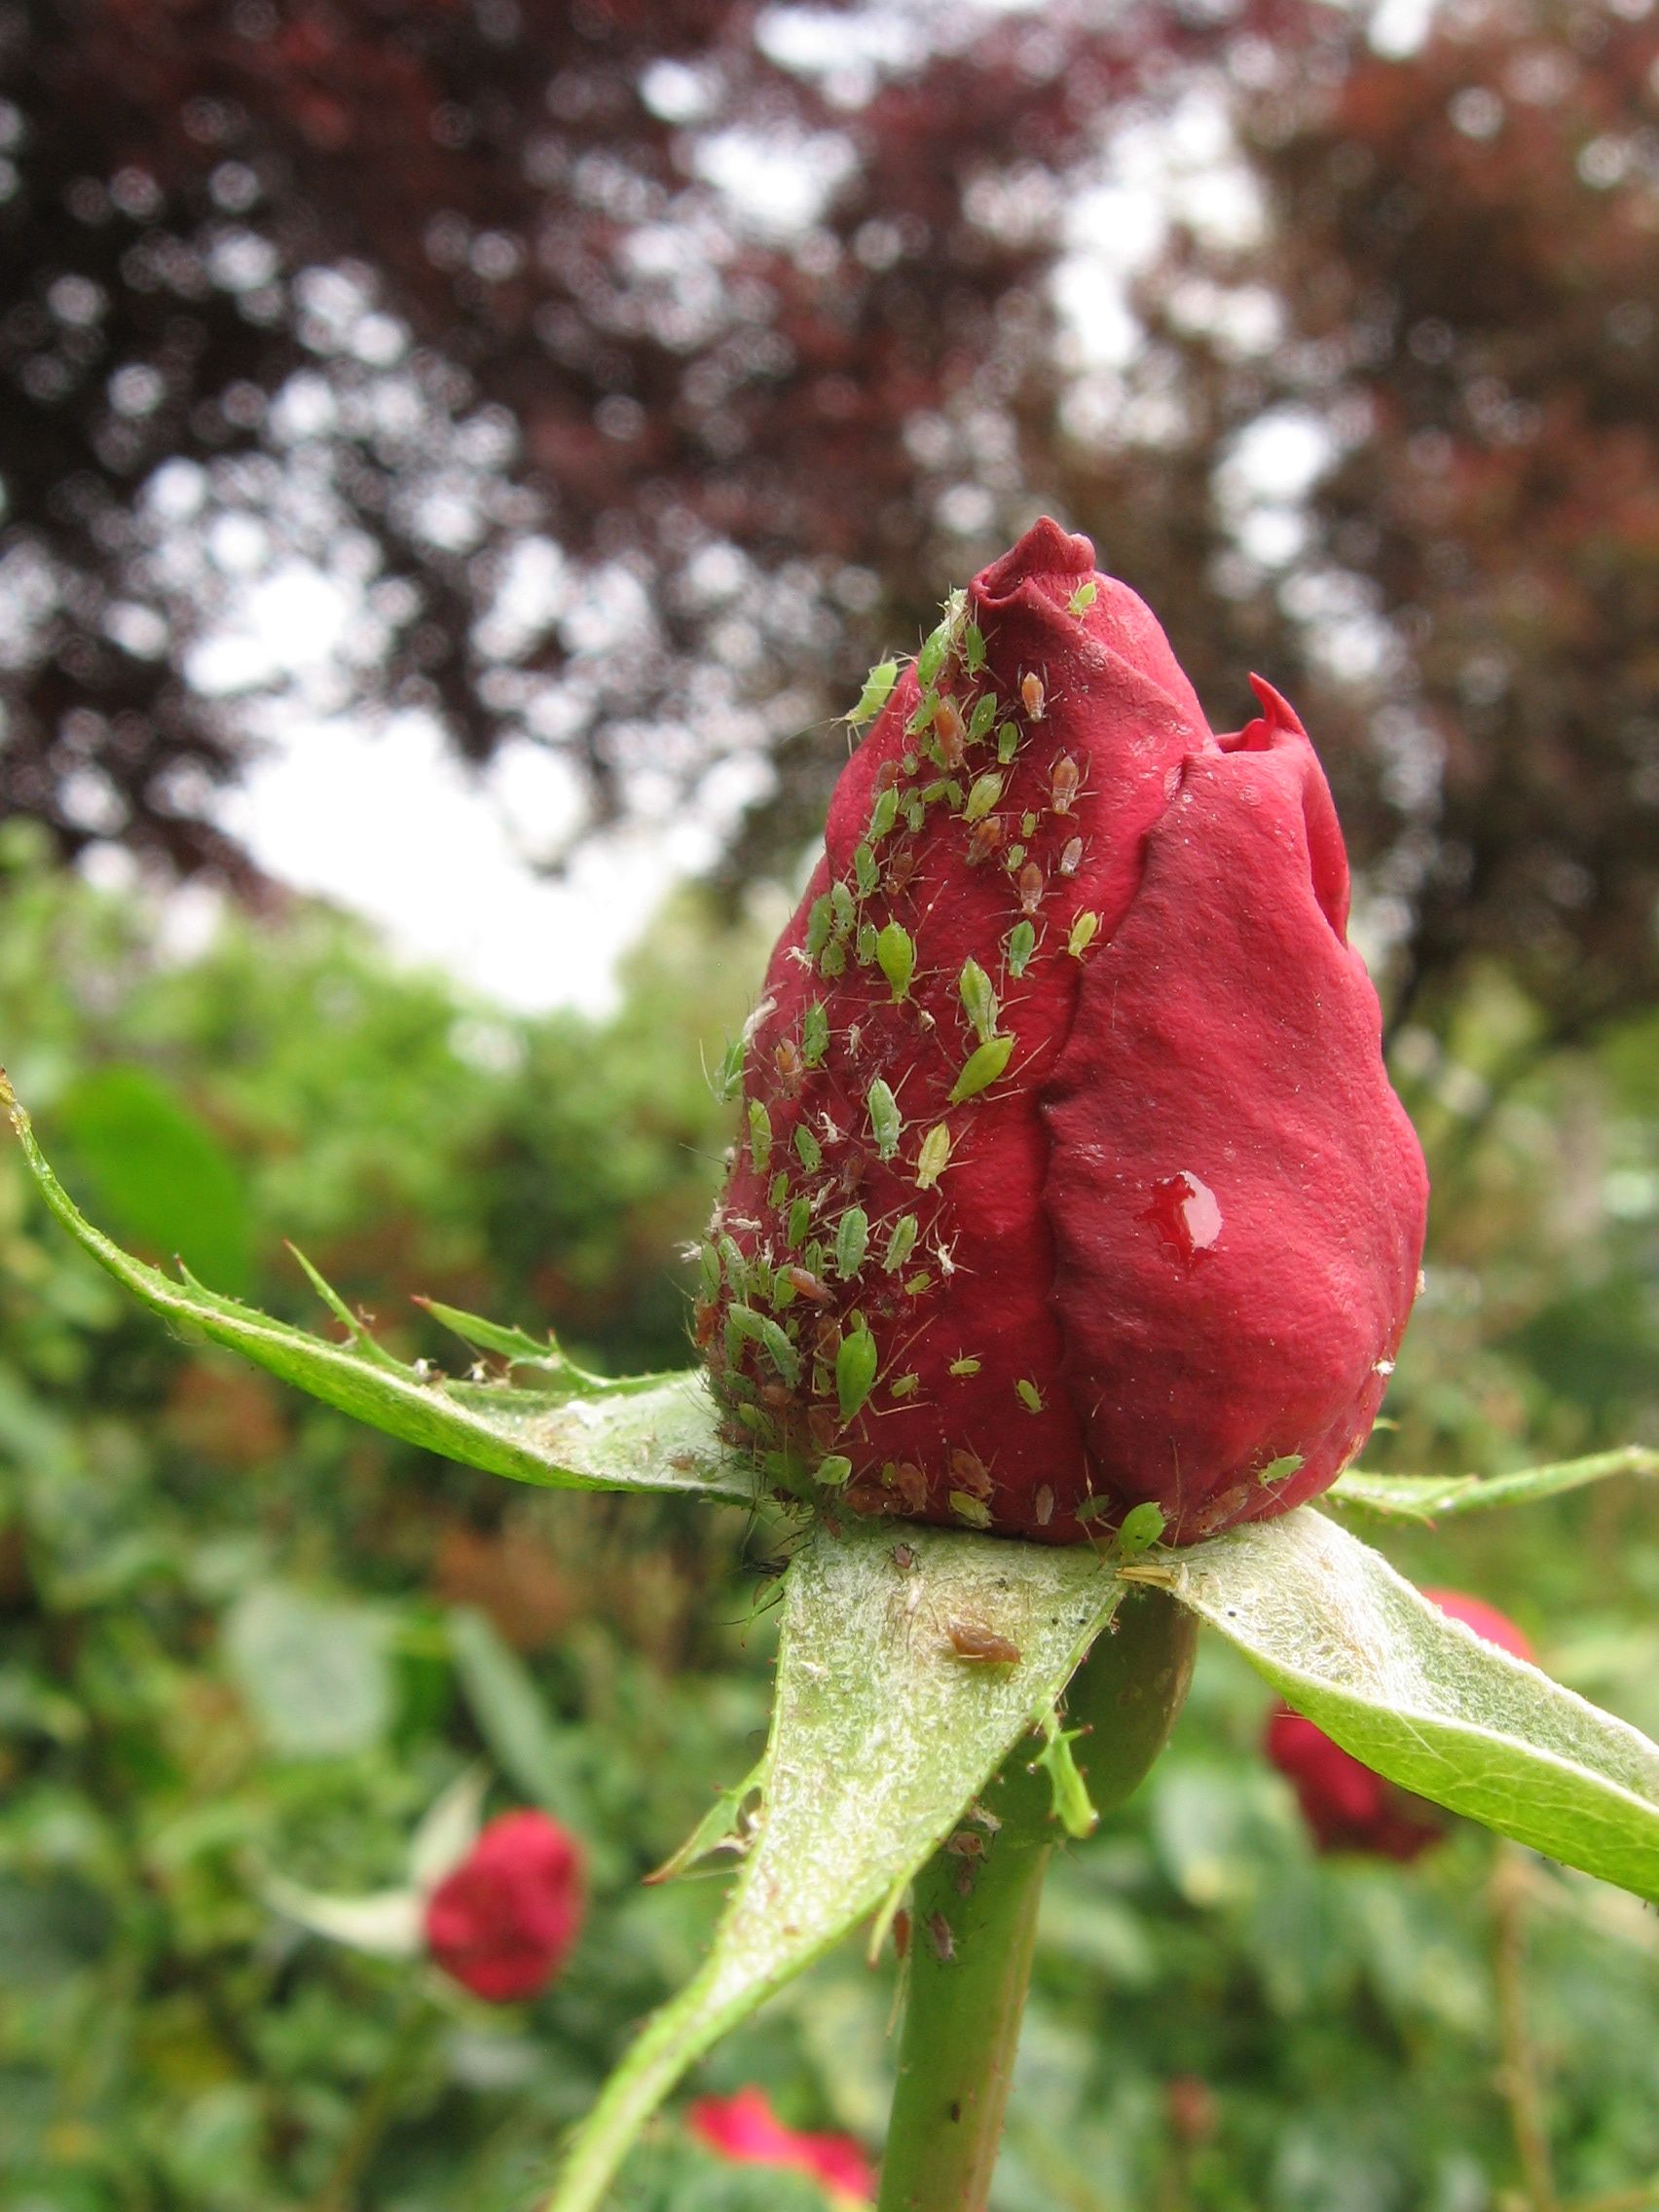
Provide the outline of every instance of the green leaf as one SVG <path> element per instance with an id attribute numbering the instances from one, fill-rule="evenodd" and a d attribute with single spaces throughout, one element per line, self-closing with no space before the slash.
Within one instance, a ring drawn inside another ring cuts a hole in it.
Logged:
<path id="1" fill-rule="evenodd" d="M 207 1126 L 186 1107 L 172 1088 L 145 1067 L 111 1065 L 81 1076 L 59 1100 L 55 1111 L 79 1165 L 123 1235 L 164 1258 L 179 1252 L 193 1267 L 240 1292 L 251 1281 L 251 1221 L 247 1198 L 235 1162 Z"/>
<path id="2" fill-rule="evenodd" d="M 620 1859 L 593 1806 L 576 1732 L 555 1721 L 523 1660 L 505 1644 L 486 1614 L 474 1608 L 458 1606 L 446 1616 L 447 1638 L 466 1704 L 495 1761 L 527 1800 L 542 1808 L 579 1835 L 601 1879 L 620 1876 Z"/>
<path id="3" fill-rule="evenodd" d="M 1285 1699 L 1365 1764 L 1398 1785 L 1575 1867 L 1659 1901 L 1659 1746 L 1451 1620 L 1378 1555 L 1322 1514 L 1305 1507 L 1276 1519 L 1245 1526 L 1155 1564 L 1124 1567 L 1124 1578 L 1160 1584 L 1227 1638 Z"/>
<path id="4" fill-rule="evenodd" d="M 1659 1476 L 1659 1451 L 1633 1445 L 1575 1459 L 1486 1478 L 1469 1476 L 1379 1475 L 1356 1467 L 1344 1474 L 1328 1494 L 1333 1502 L 1369 1511 L 1385 1518 L 1424 1524 L 1546 1499 L 1618 1475 Z"/>
<path id="5" fill-rule="evenodd" d="M 547 1348 L 545 1386 L 533 1391 L 449 1381 L 422 1365 L 400 1363 L 369 1340 L 365 1328 L 308 1268 L 337 1315 L 343 1315 L 353 1340 L 344 1346 L 316 1338 L 208 1290 L 187 1273 L 177 1282 L 125 1252 L 85 1220 L 56 1180 L 5 1079 L 0 1076 L 0 1111 L 8 1112 L 48 1208 L 85 1250 L 145 1306 L 175 1327 L 229 1347 L 284 1381 L 373 1427 L 464 1464 L 547 1487 L 701 1495 L 750 1505 L 755 1493 L 752 1474 L 719 1441 L 717 1413 L 699 1374 L 634 1377 L 612 1382 L 588 1376 Z"/>
<path id="6" fill-rule="evenodd" d="M 907 1882 L 954 1828 L 959 1815 L 1027 1730 L 1040 1725 L 1115 1605 L 1120 1586 L 1088 1550 L 1003 1544 L 933 1530 L 906 1528 L 900 1566 L 891 1528 L 850 1527 L 837 1535 L 821 1524 L 789 1568 L 771 1736 L 756 1781 L 763 1804 L 738 1884 L 705 1963 L 691 1983 L 647 2025 L 571 2143 L 566 2167 L 543 2212 L 594 2212 L 642 2125 L 693 2060 L 857 1924 L 876 1913 L 878 1944 Z M 950 1620 L 973 1620 L 1007 1638 L 1021 1653 L 1013 1665 L 976 1668 L 957 1659 L 945 1631 Z"/>

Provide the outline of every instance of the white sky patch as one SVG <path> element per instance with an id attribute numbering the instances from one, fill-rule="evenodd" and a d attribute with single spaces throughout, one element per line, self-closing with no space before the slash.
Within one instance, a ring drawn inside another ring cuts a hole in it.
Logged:
<path id="1" fill-rule="evenodd" d="M 713 857 L 714 832 L 693 821 L 631 832 L 583 847 L 562 880 L 539 874 L 534 865 L 579 818 L 580 802 L 570 770 L 534 744 L 509 743 L 482 777 L 458 763 L 434 722 L 403 716 L 374 733 L 342 721 L 295 728 L 224 797 L 218 817 L 269 872 L 301 891 L 324 897 L 379 924 L 396 954 L 438 966 L 496 1002 L 529 1013 L 564 1005 L 601 1015 L 616 1004 L 615 966 L 676 879 Z"/>

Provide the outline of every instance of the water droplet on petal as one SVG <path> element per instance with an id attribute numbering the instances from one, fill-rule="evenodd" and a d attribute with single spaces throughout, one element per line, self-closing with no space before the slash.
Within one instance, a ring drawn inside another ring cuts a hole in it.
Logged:
<path id="1" fill-rule="evenodd" d="M 1163 1241 L 1190 1267 L 1214 1248 L 1222 1233 L 1222 1215 L 1213 1191 L 1191 1171 L 1184 1170 L 1154 1183 L 1152 1201 L 1139 1218 L 1151 1223 Z"/>

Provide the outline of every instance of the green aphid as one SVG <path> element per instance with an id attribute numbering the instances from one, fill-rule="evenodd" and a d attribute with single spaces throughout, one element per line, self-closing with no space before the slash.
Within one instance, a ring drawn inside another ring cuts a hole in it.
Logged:
<path id="1" fill-rule="evenodd" d="M 879 1158 L 884 1161 L 892 1159 L 898 1150 L 903 1128 L 903 1121 L 892 1089 L 883 1079 L 877 1078 L 871 1084 L 866 1094 L 866 1106 L 871 1129 Z"/>
<path id="2" fill-rule="evenodd" d="M 780 1169 L 773 1177 L 768 1188 L 767 1204 L 775 1210 L 782 1205 L 788 1192 L 788 1173 L 786 1169 Z"/>
<path id="3" fill-rule="evenodd" d="M 852 932 L 857 920 L 856 903 L 852 891 L 842 879 L 836 879 L 830 886 L 829 894 L 831 910 L 831 926 L 833 935 L 844 938 Z"/>
<path id="4" fill-rule="evenodd" d="M 867 1217 L 864 1209 L 856 1206 L 850 1208 L 843 1214 L 837 1232 L 835 1253 L 836 1272 L 842 1280 L 854 1280 L 862 1268 L 867 1248 L 868 1235 Z"/>
<path id="5" fill-rule="evenodd" d="M 904 1214 L 895 1223 L 891 1232 L 882 1264 L 884 1272 L 891 1274 L 903 1267 L 915 1247 L 918 1235 L 918 1223 L 914 1214 Z"/>
<path id="6" fill-rule="evenodd" d="M 1268 1487 L 1273 1487 L 1290 1479 L 1304 1464 L 1305 1456 L 1299 1453 L 1293 1453 L 1276 1457 L 1258 1470 L 1255 1480 Z"/>
<path id="7" fill-rule="evenodd" d="M 756 1254 L 751 1262 L 752 1286 L 756 1296 L 766 1304 L 774 1303 L 775 1285 L 774 1271 L 770 1262 L 763 1254 Z"/>
<path id="8" fill-rule="evenodd" d="M 1081 1501 L 1074 1510 L 1074 1517 L 1080 1525 L 1087 1525 L 1109 1514 L 1113 1500 L 1104 1494 L 1092 1494 Z"/>
<path id="9" fill-rule="evenodd" d="M 875 1339 L 867 1328 L 858 1328 L 844 1338 L 835 1359 L 835 1385 L 839 1413 L 843 1421 L 851 1421 L 865 1405 L 874 1384 L 879 1360 Z"/>
<path id="10" fill-rule="evenodd" d="M 1032 812 L 1025 812 L 1021 817 L 1021 835 L 1029 840 L 1036 832 L 1038 825 L 1038 816 Z"/>
<path id="11" fill-rule="evenodd" d="M 927 1271 L 921 1271 L 903 1279 L 903 1287 L 906 1296 L 913 1297 L 923 1296 L 932 1286 L 932 1276 Z"/>
<path id="12" fill-rule="evenodd" d="M 810 1223 L 811 1209 L 809 1200 L 804 1198 L 797 1198 L 791 1205 L 787 1227 L 787 1243 L 792 1250 L 797 1249 L 806 1237 Z"/>
<path id="13" fill-rule="evenodd" d="M 966 669 L 971 676 L 977 676 L 985 662 L 985 645 L 982 632 L 977 624 L 968 623 L 963 632 L 963 650 Z"/>
<path id="14" fill-rule="evenodd" d="M 1136 1557 L 1161 1540 L 1165 1524 L 1164 1515 L 1155 1502 L 1148 1500 L 1135 1505 L 1124 1518 L 1118 1532 L 1118 1545 L 1121 1556 L 1126 1559 Z"/>
<path id="15" fill-rule="evenodd" d="M 872 923 L 865 922 L 860 925 L 855 946 L 855 956 L 861 966 L 870 966 L 876 962 L 878 950 L 878 933 Z"/>
<path id="16" fill-rule="evenodd" d="M 977 1357 L 965 1356 L 950 1363 L 948 1370 L 950 1376 L 960 1378 L 972 1377 L 979 1372 L 981 1363 Z"/>
<path id="17" fill-rule="evenodd" d="M 1026 858 L 1027 848 L 1023 843 L 1016 842 L 1008 849 L 1004 865 L 1009 874 L 1016 874 Z"/>
<path id="18" fill-rule="evenodd" d="M 903 1399 L 913 1395 L 918 1388 L 920 1380 L 919 1374 L 912 1372 L 899 1377 L 889 1386 L 889 1395 L 896 1399 Z"/>
<path id="19" fill-rule="evenodd" d="M 809 957 L 817 958 L 829 941 L 832 919 L 832 909 L 830 898 L 825 894 L 814 901 L 809 910 L 804 944 Z"/>
<path id="20" fill-rule="evenodd" d="M 723 1235 L 719 1241 L 719 1252 L 724 1271 L 726 1283 L 733 1298 L 741 1301 L 747 1294 L 750 1278 L 749 1265 L 734 1238 Z"/>
<path id="21" fill-rule="evenodd" d="M 919 795 L 924 807 L 936 805 L 941 800 L 947 799 L 953 789 L 957 793 L 957 800 L 960 801 L 960 787 L 950 778 L 940 778 L 924 787 Z"/>
<path id="22" fill-rule="evenodd" d="M 907 996 L 915 963 L 915 946 L 910 934 L 898 922 L 890 922 L 879 931 L 875 947 L 876 959 L 891 988 L 894 1001 L 900 1001 Z"/>
<path id="23" fill-rule="evenodd" d="M 900 664 L 896 658 L 873 665 L 867 674 L 858 701 L 844 719 L 851 727 L 860 727 L 873 719 L 885 704 L 891 693 L 898 676 Z"/>
<path id="24" fill-rule="evenodd" d="M 904 812 L 907 829 L 913 833 L 919 833 L 924 826 L 926 810 L 919 796 L 911 796 L 905 803 Z"/>
<path id="25" fill-rule="evenodd" d="M 776 1430 L 774 1422 L 758 1406 L 752 1404 L 740 1404 L 736 1409 L 738 1420 L 760 1441 L 766 1444 L 774 1443 L 776 1439 Z"/>
<path id="26" fill-rule="evenodd" d="M 968 725 L 967 738 L 970 743 L 980 742 L 987 736 L 996 719 L 997 702 L 993 693 L 985 691 L 977 701 Z"/>
<path id="27" fill-rule="evenodd" d="M 862 843 L 855 848 L 853 863 L 858 894 L 861 898 L 869 898 L 878 886 L 879 872 L 873 852 L 867 843 Z"/>
<path id="28" fill-rule="evenodd" d="M 891 832 L 896 823 L 899 801 L 897 786 L 891 786 L 878 793 L 874 801 L 866 837 L 872 843 L 877 842 Z"/>
<path id="29" fill-rule="evenodd" d="M 828 979 L 839 977 L 844 972 L 846 967 L 846 952 L 843 944 L 833 938 L 824 948 L 819 958 L 819 969 L 822 976 Z"/>
<path id="30" fill-rule="evenodd" d="M 1034 1382 L 1026 1379 L 1021 1379 L 1015 1382 L 1016 1393 L 1027 1410 L 1036 1415 L 1044 1410 L 1044 1401 L 1041 1391 Z"/>
<path id="31" fill-rule="evenodd" d="M 712 1299 L 718 1297 L 721 1286 L 721 1270 L 719 1252 L 712 1243 L 704 1242 L 699 1249 L 699 1269 L 706 1296 Z"/>
<path id="32" fill-rule="evenodd" d="M 1034 926 L 1029 920 L 1023 920 L 1011 931 L 1008 942 L 1008 964 L 1010 975 L 1016 978 L 1022 977 L 1036 947 L 1036 934 Z"/>
<path id="33" fill-rule="evenodd" d="M 819 1238 L 810 1238 L 801 1254 L 801 1264 L 813 1274 L 821 1279 L 825 1273 L 826 1260 L 825 1248 Z"/>
<path id="34" fill-rule="evenodd" d="M 841 1455 L 828 1455 L 819 1462 L 815 1471 L 817 1480 L 823 1485 L 832 1488 L 842 1488 L 850 1481 L 854 1466 L 850 1458 Z"/>
<path id="35" fill-rule="evenodd" d="M 951 1135 L 947 1125 L 940 1122 L 928 1130 L 919 1149 L 916 1173 L 917 1188 L 925 1190 L 935 1187 L 948 1162 L 951 1147 Z"/>
<path id="36" fill-rule="evenodd" d="M 794 1303 L 798 1294 L 794 1284 L 784 1270 L 774 1270 L 771 1291 L 771 1303 L 775 1310 L 784 1311 Z"/>
<path id="37" fill-rule="evenodd" d="M 977 962 L 971 957 L 965 961 L 959 977 L 959 992 L 970 1022 L 981 1041 L 988 1041 L 995 1035 L 998 1014 L 997 998 L 989 977 Z"/>
<path id="38" fill-rule="evenodd" d="M 989 1530 L 993 1516 L 984 1502 L 962 1491 L 953 1491 L 948 1493 L 948 1502 L 951 1510 L 964 1524 L 980 1530 Z"/>
<path id="39" fill-rule="evenodd" d="M 822 1149 L 817 1139 L 807 1125 L 803 1123 L 796 1125 L 793 1135 L 793 1143 L 796 1154 L 804 1169 L 809 1173 L 816 1173 L 822 1165 Z"/>
<path id="40" fill-rule="evenodd" d="M 760 1344 L 785 1382 L 793 1388 L 799 1378 L 800 1362 L 798 1349 L 780 1325 L 768 1316 L 745 1307 L 735 1307 L 728 1312 L 728 1323 L 736 1327 L 740 1335 L 751 1338 Z"/>
<path id="41" fill-rule="evenodd" d="M 999 764 L 1008 765 L 1014 759 L 1019 748 L 1021 732 L 1014 720 L 1005 720 L 997 729 L 997 750 Z"/>
<path id="42" fill-rule="evenodd" d="M 1091 579 L 1080 584 L 1069 599 L 1067 610 L 1074 618 L 1081 618 L 1092 605 L 1097 595 L 1098 585 Z"/>
<path id="43" fill-rule="evenodd" d="M 963 1067 L 949 1094 L 948 1104 L 957 1105 L 986 1089 L 1001 1077 L 1013 1052 L 1014 1040 L 1012 1034 L 992 1038 L 977 1046 Z"/>
<path id="44" fill-rule="evenodd" d="M 749 1107 L 749 1143 L 756 1173 L 764 1173 L 770 1157 L 772 1134 L 769 1113 L 764 1103 L 758 1100 L 752 1100 Z"/>
<path id="45" fill-rule="evenodd" d="M 813 1002 L 804 1014 L 801 1053 L 804 1063 L 809 1067 L 819 1065 L 825 1057 L 830 1040 L 830 1027 L 826 1010 L 821 1002 Z"/>
<path id="46" fill-rule="evenodd" d="M 940 704 L 939 692 L 930 686 L 924 686 L 921 699 L 905 727 L 905 736 L 917 735 L 930 728 Z"/>
<path id="47" fill-rule="evenodd" d="M 1004 780 L 999 773 L 990 772 L 977 778 L 968 793 L 964 810 L 965 818 L 970 823 L 979 822 L 994 809 L 1002 795 Z"/>
<path id="48" fill-rule="evenodd" d="M 710 1087 L 718 1102 L 728 1105 L 741 1095 L 745 1050 L 744 1041 L 740 1038 L 726 1044 L 719 1069 L 710 1079 Z"/>
<path id="49" fill-rule="evenodd" d="M 1073 923 L 1068 941 L 1068 951 L 1074 957 L 1081 959 L 1098 932 L 1100 925 L 1100 915 L 1090 909 L 1079 913 Z"/>

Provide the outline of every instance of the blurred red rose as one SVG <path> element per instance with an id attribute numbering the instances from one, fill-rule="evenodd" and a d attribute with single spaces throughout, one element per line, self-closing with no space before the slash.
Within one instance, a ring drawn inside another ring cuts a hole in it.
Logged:
<path id="1" fill-rule="evenodd" d="M 752 2085 L 724 2098 L 711 2096 L 695 2100 L 687 2110 L 687 2125 L 711 2148 L 735 2162 L 783 2167 L 813 2175 L 838 2195 L 861 2202 L 873 2200 L 875 2181 L 869 2160 L 856 2140 L 840 2134 L 801 2132 L 790 2128 L 775 2116 L 763 2091 Z"/>
<path id="2" fill-rule="evenodd" d="M 1354 1850 L 1408 1862 L 1445 1833 L 1446 1816 L 1436 1807 L 1396 1788 L 1337 1745 L 1310 1720 L 1282 1706 L 1272 1714 L 1264 1740 L 1268 1757 L 1293 1784 L 1304 1818 L 1320 1851 Z M 1479 1599 L 1453 1591 L 1426 1589 L 1421 1594 L 1479 1636 L 1516 1657 L 1530 1661 L 1533 1655 L 1528 1638 L 1511 1620 Z"/>
<path id="3" fill-rule="evenodd" d="M 1045 519 L 976 580 L 882 706 L 831 797 L 824 856 L 773 957 L 747 1042 L 741 1147 L 705 1246 L 697 1329 L 736 1440 L 786 1485 L 804 1463 L 864 1510 L 1073 1541 L 1088 1519 L 1154 1499 L 1178 1541 L 1293 1507 L 1329 1485 L 1370 1430 L 1415 1294 L 1427 1192 L 1419 1148 L 1382 1067 L 1378 1000 L 1346 937 L 1348 870 L 1331 797 L 1307 734 L 1285 702 L 1253 679 L 1261 713 L 1236 734 L 1215 737 L 1151 611 L 1123 584 L 1094 572 L 1092 546 Z"/>
<path id="4" fill-rule="evenodd" d="M 474 1994 L 493 2003 L 508 2003 L 535 1995 L 554 1978 L 574 1943 L 584 1913 L 580 1848 L 561 1825 L 543 1813 L 526 1809 L 502 1815 L 486 1825 L 469 1854 L 430 1892 L 424 1925 L 430 1955 L 440 1968 Z"/>

